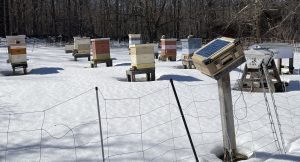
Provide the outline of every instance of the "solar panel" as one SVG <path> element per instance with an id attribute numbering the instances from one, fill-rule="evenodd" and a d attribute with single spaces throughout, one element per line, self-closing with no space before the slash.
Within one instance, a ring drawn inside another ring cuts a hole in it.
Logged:
<path id="1" fill-rule="evenodd" d="M 230 42 L 218 39 L 215 40 L 207 46 L 196 52 L 196 54 L 207 58 L 211 56 L 219 50 L 228 45 L 229 43 L 230 45 Z"/>

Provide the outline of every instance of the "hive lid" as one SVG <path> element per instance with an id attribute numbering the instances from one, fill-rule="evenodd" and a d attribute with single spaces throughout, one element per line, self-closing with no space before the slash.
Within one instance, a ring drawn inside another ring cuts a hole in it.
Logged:
<path id="1" fill-rule="evenodd" d="M 91 39 L 91 41 L 95 41 L 106 40 L 110 40 L 110 38 L 94 38 L 96 39 Z"/>
<path id="2" fill-rule="evenodd" d="M 152 44 L 148 43 L 150 44 L 133 44 L 128 47 L 149 47 L 152 46 L 153 47 L 157 44 L 151 43 Z"/>
<path id="3" fill-rule="evenodd" d="M 177 41 L 177 39 L 175 38 L 171 38 L 165 39 L 166 38 L 160 40 L 163 41 L 163 40 L 166 41 L 166 40 L 169 41 Z"/>
<path id="4" fill-rule="evenodd" d="M 141 37 L 141 34 L 128 34 L 129 37 Z"/>

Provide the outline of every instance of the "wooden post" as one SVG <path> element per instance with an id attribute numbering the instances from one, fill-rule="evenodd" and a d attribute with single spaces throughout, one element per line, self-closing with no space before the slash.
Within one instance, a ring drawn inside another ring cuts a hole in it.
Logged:
<path id="1" fill-rule="evenodd" d="M 282 72 L 281 70 L 282 66 L 282 59 L 280 58 L 278 58 L 277 62 L 278 70 L 279 76 Z"/>
<path id="2" fill-rule="evenodd" d="M 223 134 L 224 152 L 224 161 L 230 161 L 236 157 L 236 150 L 237 152 L 236 146 L 236 142 L 235 131 L 233 113 L 232 102 L 232 98 L 230 81 L 230 77 L 229 73 L 228 73 L 218 80 L 219 97 L 220 107 L 220 108 L 222 127 Z"/>

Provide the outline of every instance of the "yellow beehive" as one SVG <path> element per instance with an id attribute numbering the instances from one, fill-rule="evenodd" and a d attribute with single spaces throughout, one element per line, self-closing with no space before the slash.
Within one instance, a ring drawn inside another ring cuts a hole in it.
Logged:
<path id="1" fill-rule="evenodd" d="M 131 64 L 133 68 L 140 69 L 151 68 L 155 68 L 154 50 L 154 44 L 140 44 L 138 45 L 134 45 L 130 46 L 131 60 Z"/>

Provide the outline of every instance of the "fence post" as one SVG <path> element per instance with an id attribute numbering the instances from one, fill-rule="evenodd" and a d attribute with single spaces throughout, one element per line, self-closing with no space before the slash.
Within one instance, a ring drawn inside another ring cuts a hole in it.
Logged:
<path id="1" fill-rule="evenodd" d="M 102 156 L 103 162 L 105 162 L 104 152 L 103 139 L 102 129 L 101 120 L 100 107 L 99 100 L 98 87 L 95 87 L 96 92 L 97 106 L 98 114 L 99 124 L 100 138 L 101 142 Z"/>
<path id="2" fill-rule="evenodd" d="M 199 162 L 199 160 L 194 146 L 189 130 L 184 116 L 180 102 L 173 82 L 173 79 L 170 79 L 170 84 L 171 82 L 172 87 L 177 103 L 178 106 L 180 111 L 183 122 L 189 139 L 189 141 L 190 142 L 193 152 L 196 162 Z"/>

